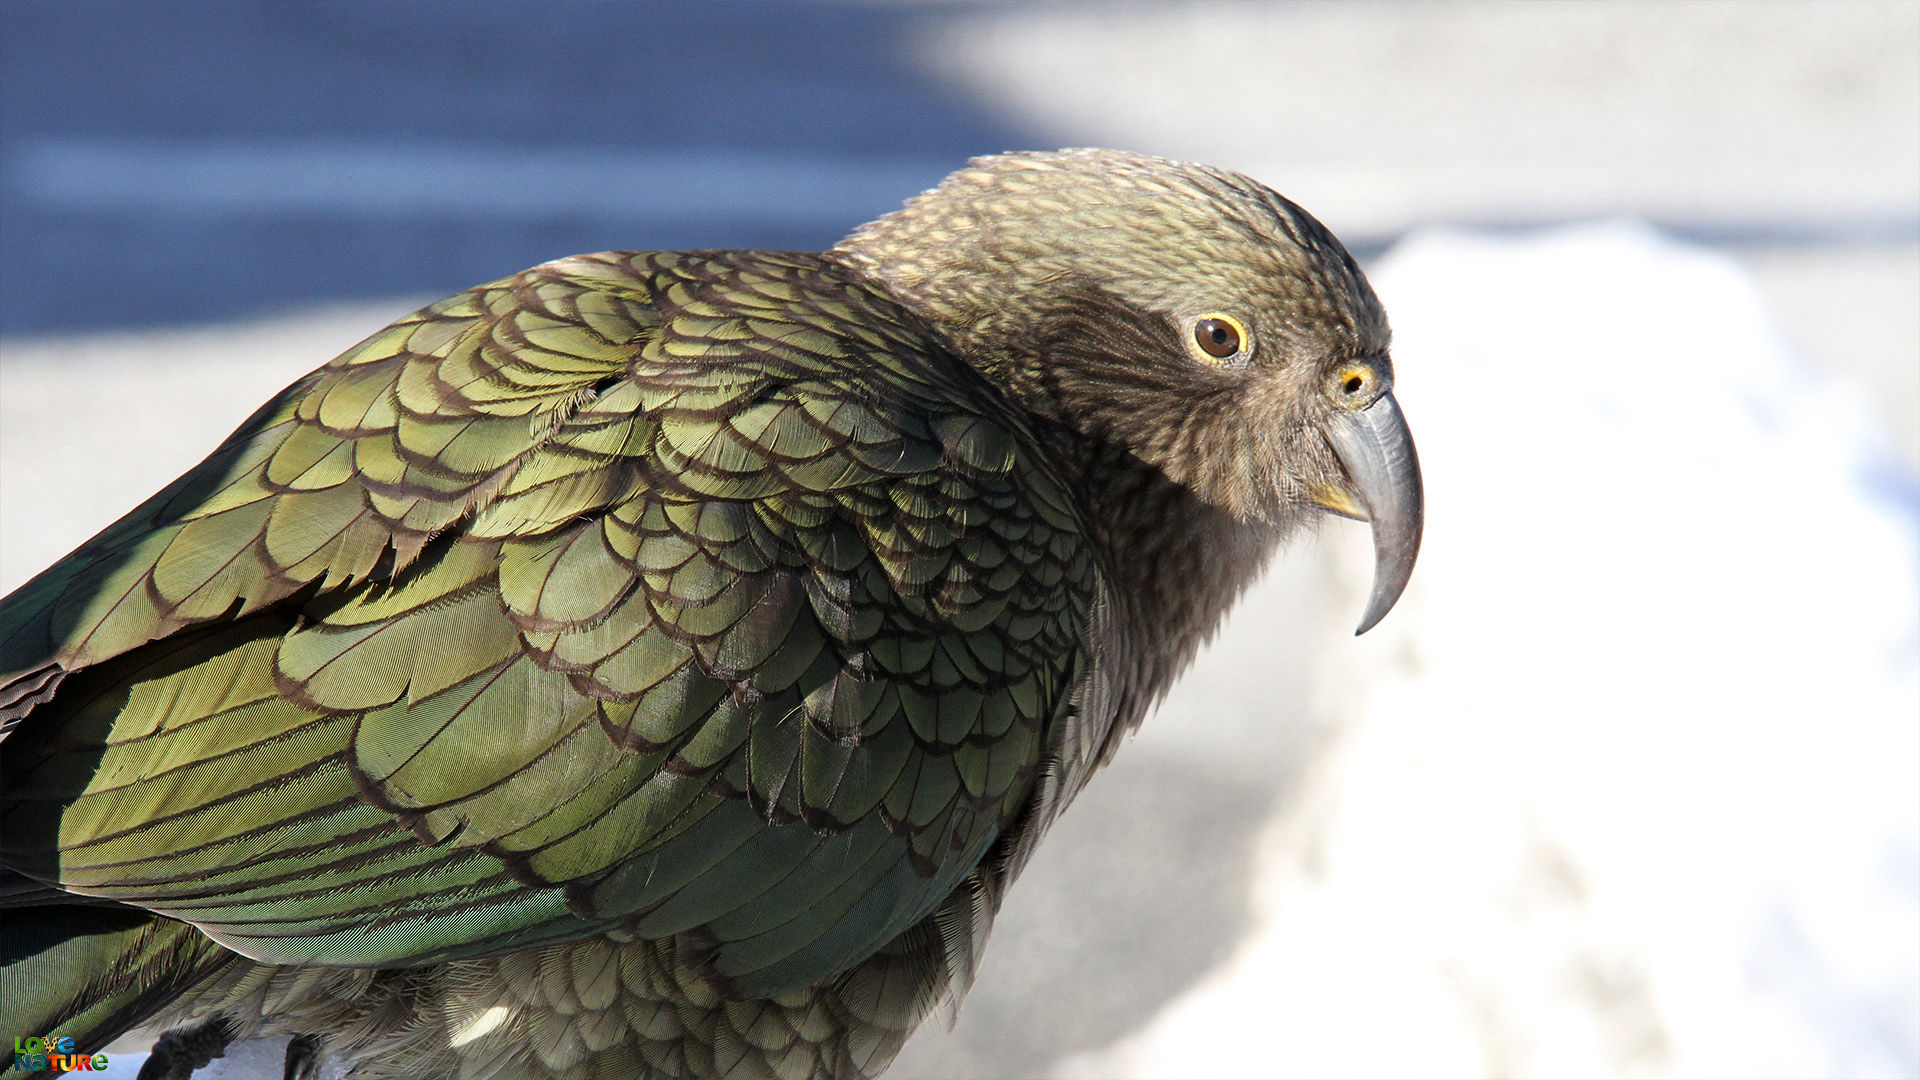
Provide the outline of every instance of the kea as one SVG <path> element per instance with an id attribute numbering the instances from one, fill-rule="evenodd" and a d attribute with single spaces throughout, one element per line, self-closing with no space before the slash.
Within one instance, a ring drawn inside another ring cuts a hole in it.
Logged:
<path id="1" fill-rule="evenodd" d="M 1307 212 L 1242 174 L 1133 154 L 1078 150 L 983 157 L 827 251 L 615 251 L 561 258 L 435 303 L 374 334 L 268 401 L 203 462 L 0 603 L 0 1032 L 71 1038 L 82 1053 L 136 1030 L 163 1032 L 142 1076 L 185 1077 L 234 1039 L 288 1036 L 288 1077 L 344 1066 L 352 1078 L 870 1077 L 883 1070 L 925 1015 L 969 986 L 1006 890 L 1053 821 L 1188 663 L 1283 539 L 1327 512 L 1371 521 L 1377 565 L 1361 631 L 1385 616 L 1409 578 L 1421 534 L 1422 490 L 1414 447 L 1394 397 L 1385 312 L 1348 251 Z"/>

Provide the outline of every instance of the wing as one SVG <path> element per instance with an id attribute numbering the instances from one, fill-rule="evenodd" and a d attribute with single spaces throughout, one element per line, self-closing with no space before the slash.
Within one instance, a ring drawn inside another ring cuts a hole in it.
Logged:
<path id="1" fill-rule="evenodd" d="M 1075 678 L 1098 573 L 1070 499 L 1021 421 L 892 305 L 812 256 L 617 254 L 569 258 L 452 298 L 390 327 L 280 395 L 199 467 L 0 605 L 0 699 L 24 716 L 0 766 L 0 862 L 71 891 L 126 901 L 182 919 L 257 960 L 391 966 L 497 952 L 605 932 L 676 941 L 683 960 L 746 993 L 773 994 L 819 981 L 869 954 L 934 911 L 1017 818 L 1046 762 Z"/>

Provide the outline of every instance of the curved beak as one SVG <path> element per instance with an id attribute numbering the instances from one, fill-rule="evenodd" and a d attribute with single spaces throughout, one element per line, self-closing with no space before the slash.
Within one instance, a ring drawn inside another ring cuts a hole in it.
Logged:
<path id="1" fill-rule="evenodd" d="M 1328 489 L 1316 494 L 1316 501 L 1336 513 L 1371 521 L 1376 557 L 1373 587 L 1356 635 L 1371 629 L 1392 609 L 1410 578 L 1422 537 L 1424 506 L 1422 479 L 1412 436 L 1391 392 L 1382 394 L 1366 407 L 1337 415 L 1325 433 L 1354 487 L 1351 492 Z"/>

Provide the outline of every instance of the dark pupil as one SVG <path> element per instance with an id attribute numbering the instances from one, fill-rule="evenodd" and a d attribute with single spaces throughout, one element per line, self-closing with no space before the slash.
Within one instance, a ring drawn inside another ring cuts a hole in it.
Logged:
<path id="1" fill-rule="evenodd" d="M 1210 355 L 1219 358 L 1229 357 L 1239 349 L 1238 335 L 1232 326 L 1223 319 L 1202 319 L 1196 325 L 1196 341 L 1203 350 Z"/>

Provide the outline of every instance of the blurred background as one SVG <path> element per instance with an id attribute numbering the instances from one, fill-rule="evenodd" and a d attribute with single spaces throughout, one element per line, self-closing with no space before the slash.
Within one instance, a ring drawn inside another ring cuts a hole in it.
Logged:
<path id="1" fill-rule="evenodd" d="M 1142 733 L 1064 818 L 1008 901 L 980 980 L 951 1031 L 932 1023 L 896 1066 L 901 1077 L 1277 1075 L 1920 1075 L 1920 140 L 1920 4 L 1911 2 L 1614 4 L 1023 3 L 7 3 L 0 41 L 0 589 L 11 589 L 196 461 L 270 393 L 417 304 L 563 254 L 612 248 L 823 247 L 982 152 L 1103 144 L 1247 171 L 1314 212 L 1361 257 L 1394 318 L 1400 388 L 1429 476 L 1429 541 L 1409 597 L 1379 631 L 1351 639 L 1368 572 L 1365 528 L 1335 524 L 1290 550 Z M 225 1076 L 277 1075 L 277 1062 L 235 1055 Z"/>

